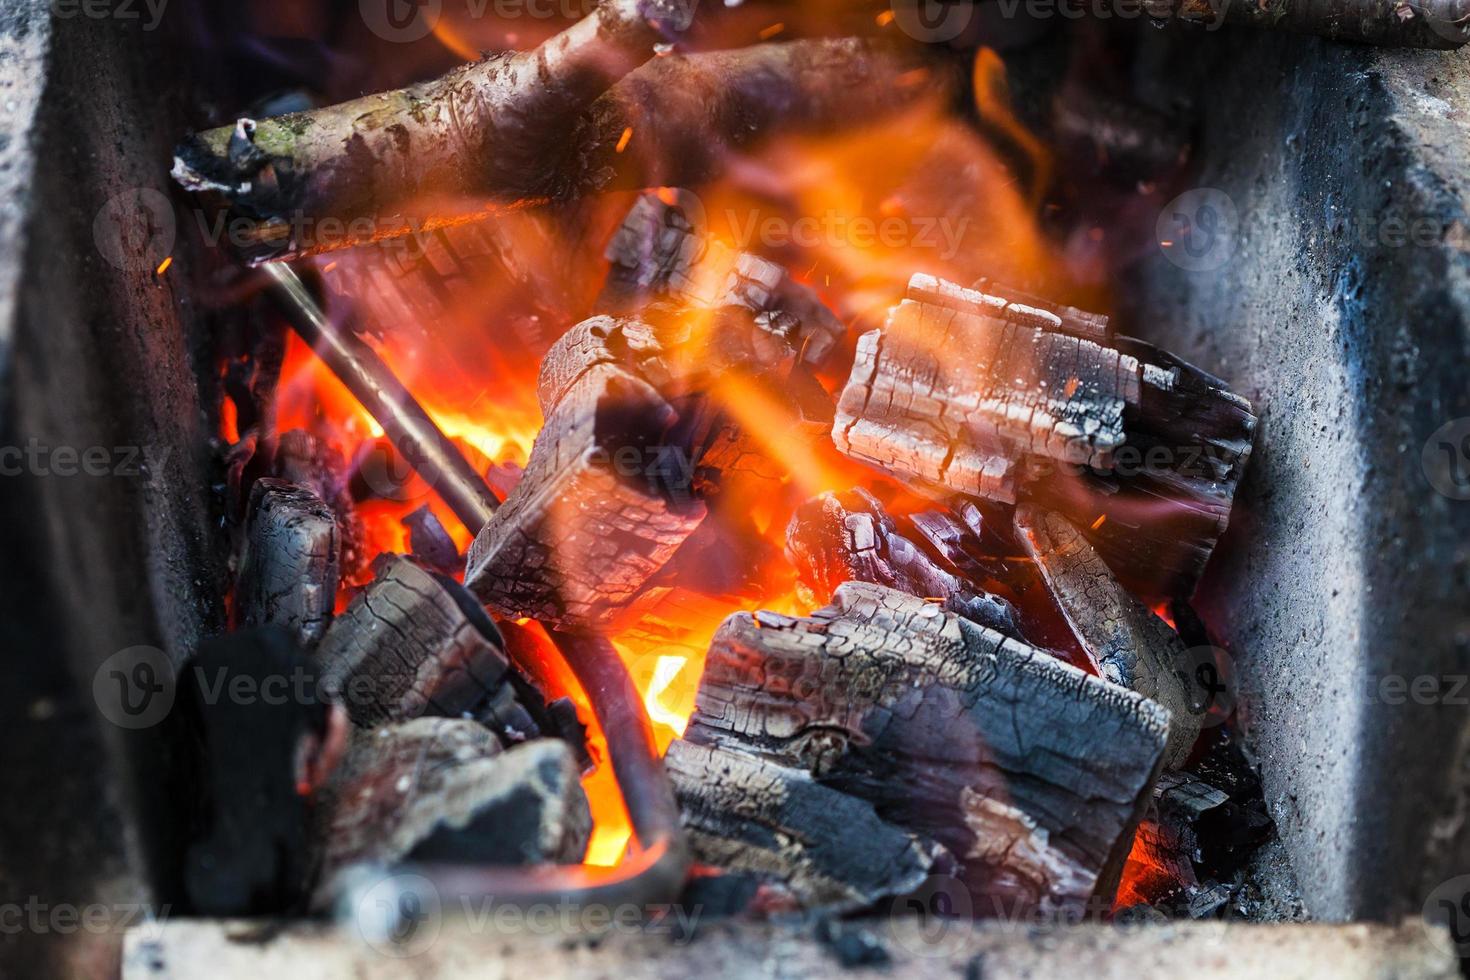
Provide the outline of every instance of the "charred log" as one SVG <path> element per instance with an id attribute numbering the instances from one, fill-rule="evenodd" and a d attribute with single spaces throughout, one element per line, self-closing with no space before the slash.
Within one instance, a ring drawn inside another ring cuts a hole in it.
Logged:
<path id="1" fill-rule="evenodd" d="M 935 563 L 914 541 L 904 535 L 878 499 L 860 487 L 842 494 L 826 493 L 807 502 L 795 511 L 786 533 L 786 551 L 799 573 L 799 590 L 804 601 L 813 606 L 823 604 L 844 581 L 873 583 L 939 604 L 948 611 L 1011 637 L 1020 637 L 1016 616 L 1009 603 L 980 589 Z"/>
<path id="2" fill-rule="evenodd" d="M 541 734 L 535 692 L 510 669 L 500 634 L 478 605 L 451 579 L 435 576 L 405 558 L 394 556 L 384 563 L 375 582 L 357 596 L 330 629 L 315 652 L 325 692 L 346 708 L 355 725 L 363 727 L 433 715 L 454 717 L 470 712 L 509 744 Z"/>
<path id="3" fill-rule="evenodd" d="M 726 307 L 700 328 L 675 315 L 640 318 L 597 316 L 578 324 L 554 345 L 543 361 L 537 392 L 546 418 L 520 482 L 471 547 L 466 584 L 481 600 L 507 617 L 532 617 L 552 625 L 603 626 L 637 617 L 630 609 L 707 517 L 705 498 L 734 476 L 775 479 L 780 475 L 759 439 L 727 409 L 735 391 L 769 398 L 800 435 L 817 439 L 830 423 L 830 401 L 787 342 L 762 333 L 745 310 Z"/>
<path id="4" fill-rule="evenodd" d="M 882 820 L 870 803 L 817 782 L 807 770 L 766 761 L 744 750 L 676 741 L 670 746 L 664 762 L 674 783 L 691 847 L 698 860 L 730 872 L 750 874 L 782 884 L 803 906 L 840 909 L 867 907 L 884 898 L 906 894 L 918 888 L 939 861 L 948 860 L 941 847 Z"/>
<path id="5" fill-rule="evenodd" d="M 321 639 L 331 622 L 339 576 L 339 538 L 334 512 L 314 493 L 305 487 L 272 479 L 260 479 L 253 486 L 236 594 L 240 624 L 248 627 L 274 625 L 285 627 L 303 648 L 311 648 Z"/>
<path id="6" fill-rule="evenodd" d="M 665 436 L 678 420 L 675 411 L 652 387 L 621 367 L 599 363 L 574 378 L 561 393 L 535 442 L 522 480 L 470 547 L 465 584 L 483 602 L 507 617 L 530 617 L 552 625 L 592 625 L 612 622 L 703 520 L 705 508 L 673 466 L 685 458 Z"/>
<path id="7" fill-rule="evenodd" d="M 1019 538 L 1043 575 L 1060 609 L 1072 627 L 1080 643 L 1104 677 L 1163 705 L 1170 713 L 1170 736 L 1164 764 L 1170 769 L 1181 766 L 1192 749 L 1208 706 L 1196 696 L 1196 687 L 1190 680 L 1189 652 L 1179 635 L 1122 587 L 1098 552 L 1062 516 L 1024 505 L 1016 510 L 1015 520 Z"/>
<path id="8" fill-rule="evenodd" d="M 883 821 L 944 846 L 961 865 L 960 876 L 989 915 L 1041 910 L 1081 910 L 1092 896 L 1111 894 L 1161 761 L 1167 737 L 1167 713 L 1156 704 L 913 597 L 866 583 L 847 583 L 837 590 L 832 605 L 803 620 L 767 613 L 734 615 L 724 622 L 711 646 L 687 740 L 810 773 L 819 784 L 870 803 Z"/>
<path id="9" fill-rule="evenodd" d="M 463 567 L 463 560 L 455 543 L 436 515 L 425 505 L 406 516 L 401 522 L 408 530 L 412 558 L 422 566 L 444 575 L 452 575 Z"/>
<path id="10" fill-rule="evenodd" d="M 580 861 L 591 830 L 590 812 L 570 749 L 557 740 L 539 740 L 504 751 L 493 732 L 470 720 L 423 718 L 358 732 L 341 766 L 323 794 L 316 826 L 322 882 L 330 882 L 339 871 L 356 862 L 392 864 L 409 859 L 512 866 Z"/>
<path id="11" fill-rule="evenodd" d="M 891 310 L 885 326 L 860 338 L 852 373 L 839 401 L 833 436 L 839 450 L 940 497 L 956 493 L 1007 503 L 1034 499 L 1083 526 L 1125 583 L 1143 595 L 1164 597 L 1189 594 L 1227 521 L 1231 502 L 1249 452 L 1255 421 L 1248 404 L 1205 373 L 1138 341 L 1114 337 L 1110 347 L 1066 332 L 1064 317 L 1054 311 L 1017 311 L 1014 302 L 915 275 L 908 298 Z"/>
<path id="12" fill-rule="evenodd" d="M 783 345 L 798 351 L 803 362 L 818 367 L 841 343 L 845 327 L 811 290 L 793 280 L 782 266 L 750 253 L 736 251 L 703 233 L 692 221 L 689 212 L 698 208 L 698 201 L 686 193 L 667 203 L 658 193 L 643 194 L 609 242 L 604 256 L 613 264 L 598 305 L 612 313 L 633 313 L 653 302 L 663 301 L 696 309 L 714 309 L 725 306 L 741 307 L 753 313 L 759 330 L 773 335 Z"/>

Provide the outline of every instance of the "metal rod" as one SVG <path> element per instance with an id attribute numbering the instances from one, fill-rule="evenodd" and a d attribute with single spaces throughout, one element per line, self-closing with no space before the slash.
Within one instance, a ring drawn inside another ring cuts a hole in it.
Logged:
<path id="1" fill-rule="evenodd" d="M 297 272 L 285 262 L 272 262 L 262 266 L 271 281 L 270 293 L 292 326 L 383 428 L 396 450 L 473 534 L 480 532 L 500 504 L 484 480 L 375 351 L 350 330 L 331 322 Z"/>

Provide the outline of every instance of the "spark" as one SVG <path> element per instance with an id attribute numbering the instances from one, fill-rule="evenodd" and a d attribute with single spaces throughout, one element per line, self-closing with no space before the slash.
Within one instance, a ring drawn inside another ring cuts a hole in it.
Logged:
<path id="1" fill-rule="evenodd" d="M 631 140 L 634 132 L 632 127 L 627 127 L 623 132 L 616 146 L 615 151 L 620 154 L 624 152 Z"/>
<path id="2" fill-rule="evenodd" d="M 168 255 L 160 264 L 155 271 L 155 275 L 162 276 L 170 268 L 173 262 L 173 257 Z"/>

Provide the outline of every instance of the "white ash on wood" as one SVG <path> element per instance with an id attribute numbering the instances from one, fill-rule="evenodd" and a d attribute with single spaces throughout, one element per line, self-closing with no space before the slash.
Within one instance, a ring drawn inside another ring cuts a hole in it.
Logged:
<path id="1" fill-rule="evenodd" d="M 851 375 L 840 397 L 832 432 L 838 449 L 941 499 L 955 493 L 1006 503 L 1037 501 L 1090 529 L 1086 532 L 1130 588 L 1149 596 L 1188 595 L 1228 520 L 1231 502 L 1250 450 L 1255 420 L 1246 401 L 1225 389 L 1222 382 L 1142 342 L 1114 336 L 1105 345 L 1093 339 L 1096 323 L 1079 324 L 1074 315 L 1026 306 L 919 274 L 911 281 L 908 298 L 890 310 L 885 326 L 861 336 Z"/>
<path id="2" fill-rule="evenodd" d="M 860 582 L 840 586 L 830 606 L 803 620 L 767 613 L 733 615 L 723 623 L 711 645 L 687 741 L 772 765 L 767 784 L 779 784 L 785 771 L 802 770 L 823 786 L 864 801 L 888 824 L 943 846 L 960 865 L 959 873 L 983 914 L 1080 910 L 1093 898 L 1111 894 L 1161 762 L 1167 738 L 1167 712 L 1155 703 L 911 596 Z M 777 834 L 798 842 L 803 831 L 760 821 L 767 803 L 753 803 L 749 823 L 728 822 L 725 833 L 751 841 Z M 714 765 L 702 774 L 676 773 L 676 790 L 697 813 L 721 777 Z"/>

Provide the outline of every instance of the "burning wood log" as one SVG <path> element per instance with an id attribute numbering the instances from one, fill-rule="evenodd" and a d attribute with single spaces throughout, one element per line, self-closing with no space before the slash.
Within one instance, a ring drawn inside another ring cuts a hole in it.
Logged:
<path id="1" fill-rule="evenodd" d="M 694 308 L 742 307 L 758 315 L 755 322 L 764 331 L 775 334 L 783 345 L 796 349 L 805 363 L 818 367 L 842 342 L 845 327 L 811 290 L 791 279 L 784 267 L 750 253 L 739 252 L 706 235 L 692 221 L 689 212 L 700 208 L 692 194 L 682 193 L 670 204 L 658 192 L 642 195 L 607 246 L 605 257 L 613 264 L 599 303 L 608 312 L 634 313 L 651 302 L 668 301 Z"/>
<path id="2" fill-rule="evenodd" d="M 820 785 L 867 802 L 884 821 L 944 847 L 961 865 L 960 876 L 987 914 L 1082 910 L 1091 896 L 1111 894 L 1162 759 L 1167 736 L 1168 713 L 1150 701 L 916 598 L 863 582 L 840 586 L 830 606 L 803 620 L 767 613 L 732 615 L 712 641 L 687 741 L 809 773 Z M 698 800 L 721 775 L 713 769 L 699 779 L 675 778 L 680 796 Z M 763 804 L 751 803 L 752 835 L 780 830 L 760 823 Z M 775 771 L 767 785 L 782 785 Z"/>
<path id="3" fill-rule="evenodd" d="M 1162 704 L 1170 713 L 1169 743 L 1165 758 L 1166 768 L 1177 768 L 1183 764 L 1198 737 L 1205 708 L 1189 678 L 1190 663 L 1187 648 L 1179 635 L 1121 586 L 1103 559 L 1078 530 L 1058 514 L 1023 505 L 1016 510 L 1015 521 L 1019 539 L 1041 572 L 1060 609 L 1072 627 L 1079 642 L 1105 678 Z"/>
<path id="4" fill-rule="evenodd" d="M 831 401 L 797 359 L 797 349 L 764 333 L 745 311 L 728 308 L 697 326 L 678 316 L 639 319 L 598 316 L 581 323 L 553 345 L 542 364 L 537 393 L 546 419 L 519 484 L 471 546 L 465 583 L 482 601 L 507 617 L 532 617 L 557 626 L 605 626 L 632 614 L 629 608 L 706 518 L 707 508 L 701 498 L 726 475 L 738 472 L 777 476 L 758 443 L 726 413 L 721 393 L 737 377 L 780 402 L 796 425 L 814 438 L 827 427 Z"/>
<path id="5" fill-rule="evenodd" d="M 885 326 L 860 338 L 852 373 L 839 401 L 832 435 L 840 452 L 879 467 L 940 498 L 957 493 L 1007 503 L 1033 499 L 1089 527 L 1089 536 L 1129 586 L 1145 596 L 1188 595 L 1228 521 L 1230 505 L 1250 450 L 1255 421 L 1248 404 L 1210 376 L 1140 341 L 1115 336 L 1108 347 L 1075 333 L 1096 333 L 1097 323 L 1030 307 L 920 275 L 911 281 L 909 297 L 891 310 Z"/>
<path id="6" fill-rule="evenodd" d="M 246 627 L 277 625 L 287 628 L 302 648 L 310 649 L 321 639 L 331 621 L 339 575 L 339 538 L 334 513 L 319 497 L 306 487 L 268 478 L 256 481 L 252 490 L 237 590 L 239 622 Z"/>
<path id="7" fill-rule="evenodd" d="M 843 494 L 826 493 L 804 503 L 794 514 L 786 532 L 786 551 L 799 572 L 798 589 L 804 601 L 813 606 L 822 604 L 843 582 L 854 581 L 876 584 L 941 604 L 946 610 L 1009 636 L 1020 638 L 1015 612 L 1007 601 L 984 591 L 939 566 L 904 533 L 875 496 L 860 487 Z"/>
<path id="8" fill-rule="evenodd" d="M 686 475 L 672 471 L 673 464 L 688 461 L 668 436 L 679 415 L 650 385 L 618 366 L 599 363 L 577 376 L 561 394 L 535 442 L 522 481 L 470 546 L 465 583 L 481 601 L 508 617 L 531 617 L 553 625 L 606 624 L 625 608 L 703 520 L 706 506 L 692 497 Z"/>
<path id="9" fill-rule="evenodd" d="M 251 119 L 188 137 L 176 150 L 173 175 L 187 189 L 220 197 L 249 228 L 247 258 L 289 258 L 484 217 L 498 209 L 573 197 L 611 187 L 689 186 L 717 175 L 732 155 L 780 128 L 821 129 L 875 116 L 933 90 L 912 74 L 913 62 L 859 39 L 805 41 L 651 60 L 655 44 L 687 22 L 681 0 L 608 0 L 586 18 L 534 51 L 504 54 L 455 70 L 441 79 L 327 108 L 256 121 Z M 317 234 L 322 219 L 332 219 L 342 234 Z"/>
<path id="10" fill-rule="evenodd" d="M 664 763 L 675 784 L 691 846 L 700 860 L 728 871 L 749 873 L 781 882 L 804 907 L 852 909 L 870 906 L 882 899 L 916 891 L 937 864 L 949 859 L 943 848 L 884 821 L 869 802 L 822 784 L 806 770 L 766 761 L 745 750 L 675 741 L 670 746 Z"/>
<path id="11" fill-rule="evenodd" d="M 450 579 L 431 574 L 405 558 L 395 556 L 386 560 L 373 584 L 358 595 L 332 625 L 315 653 L 325 693 L 345 706 L 355 726 L 366 727 L 433 714 L 452 717 L 470 711 L 508 743 L 523 741 L 542 733 L 532 707 L 538 701 L 529 685 L 521 684 L 509 666 L 501 636 L 479 605 Z"/>
<path id="12" fill-rule="evenodd" d="M 503 750 L 495 734 L 472 720 L 422 718 L 357 733 L 343 762 L 322 795 L 316 827 L 324 895 L 332 894 L 335 876 L 352 864 L 363 862 L 386 865 L 409 859 L 457 861 L 472 864 L 508 866 L 580 862 L 590 835 L 592 818 L 571 751 L 560 741 L 544 739 Z"/>

